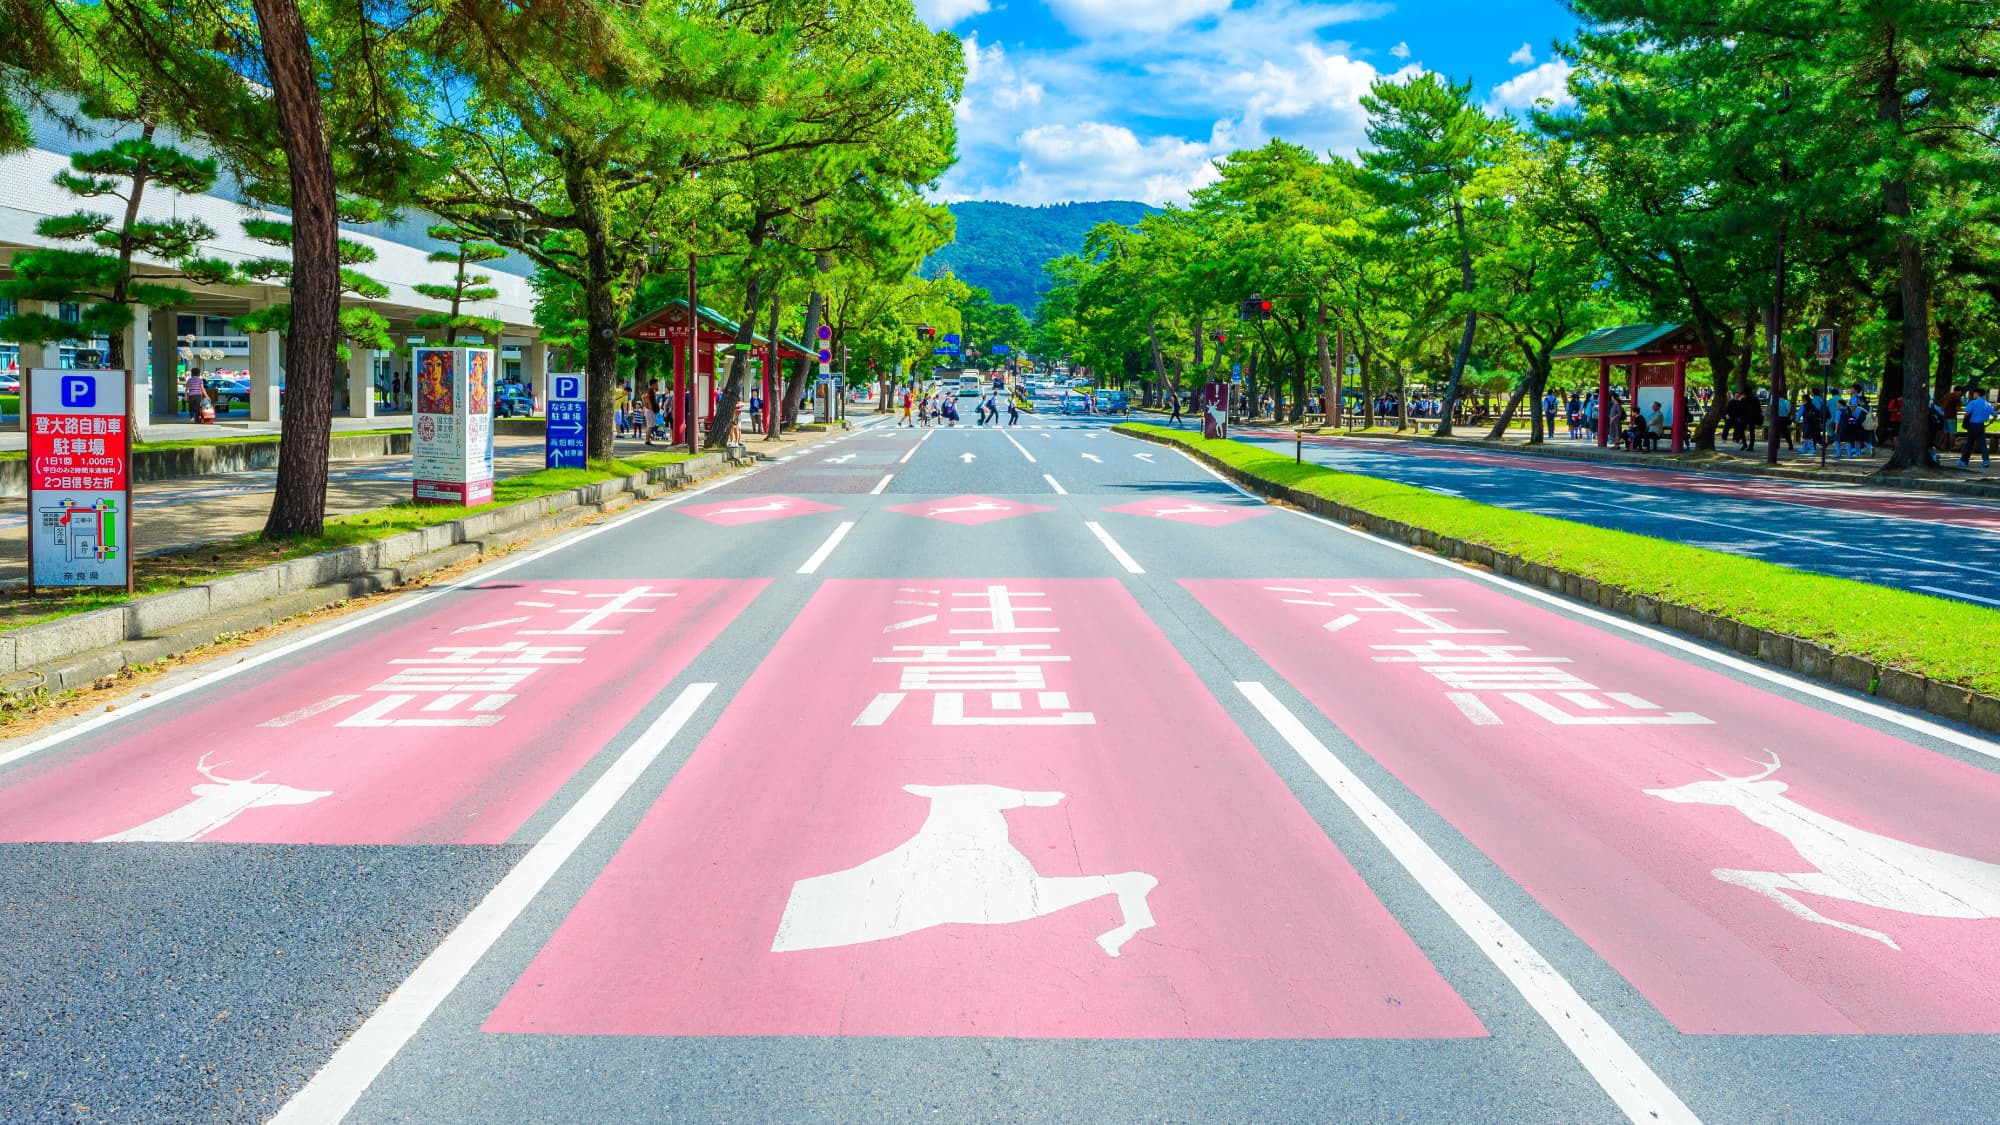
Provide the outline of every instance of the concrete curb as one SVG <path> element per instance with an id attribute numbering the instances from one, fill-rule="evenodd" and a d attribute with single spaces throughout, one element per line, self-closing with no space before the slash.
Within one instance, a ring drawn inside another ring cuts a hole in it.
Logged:
<path id="1" fill-rule="evenodd" d="M 1885 476 L 1878 473 L 1831 475 L 1785 467 L 1744 466 L 1727 461 L 1689 461 L 1671 454 L 1591 453 L 1561 446 L 1526 447 L 1510 442 L 1491 441 L 1481 438 L 1439 438 L 1414 435 L 1367 434 L 1320 430 L 1311 432 L 1360 440 L 1413 443 L 1444 448 L 1468 448 L 1496 451 L 1514 455 L 1548 457 L 1584 462 L 1598 462 L 1749 478 L 1796 480 L 1842 487 L 1865 487 L 1952 494 L 1984 499 L 2000 499 L 2000 486 L 1979 481 Z"/>
<path id="2" fill-rule="evenodd" d="M 1386 518 L 1269 481 L 1219 461 L 1184 444 L 1118 426 L 1113 432 L 1185 452 L 1250 490 L 1385 538 L 1466 562 L 1622 616 L 1663 628 L 1810 679 L 1874 697 L 1908 710 L 1926 712 L 1946 720 L 1990 732 L 2000 732 L 2000 698 L 1954 684 L 1938 681 L 1852 655 L 1838 654 L 1818 642 L 1759 628 L 1688 606 L 1667 602 L 1404 522 Z"/>
<path id="3" fill-rule="evenodd" d="M 79 688 L 127 666 L 159 660 L 214 641 L 218 636 L 264 626 L 294 615 L 405 584 L 421 576 L 720 473 L 738 459 L 711 453 L 637 474 L 538 497 L 460 519 L 345 548 L 257 568 L 197 586 L 142 597 L 123 604 L 0 632 L 0 696 Z"/>

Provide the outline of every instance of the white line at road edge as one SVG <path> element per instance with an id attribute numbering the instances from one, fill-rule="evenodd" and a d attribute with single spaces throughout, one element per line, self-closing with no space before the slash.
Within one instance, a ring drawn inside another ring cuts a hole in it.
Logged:
<path id="1" fill-rule="evenodd" d="M 1003 430 L 1003 436 L 1031 463 L 1036 463 L 1036 458 L 1010 434 L 1005 434 Z"/>
<path id="2" fill-rule="evenodd" d="M 879 495 L 884 492 L 893 479 L 895 474 L 891 473 L 884 476 L 870 492 L 869 495 Z"/>
<path id="3" fill-rule="evenodd" d="M 686 725 L 717 686 L 712 683 L 688 684 L 666 710 L 642 733 L 416 969 L 351 1036 L 319 1072 L 272 1118 L 271 1125 L 325 1125 L 342 1119 L 392 1061 Z"/>
<path id="4" fill-rule="evenodd" d="M 813 574 L 818 569 L 855 525 L 854 521 L 843 521 L 820 546 L 806 562 L 799 567 L 797 573 L 802 574 Z"/>
<path id="5" fill-rule="evenodd" d="M 1538 951 L 1510 925 L 1392 809 L 1317 738 L 1263 683 L 1238 681 L 1235 687 L 1516 988 L 1622 1111 L 1635 1123 L 1696 1122 L 1694 1114 L 1621 1036 Z"/>
<path id="6" fill-rule="evenodd" d="M 1066 490 L 1051 474 L 1043 474 L 1043 478 L 1050 486 L 1055 493 L 1059 495 L 1068 495 Z"/>
<path id="7" fill-rule="evenodd" d="M 246 672 L 450 594 L 476 586 L 506 572 L 697 497 L 723 485 L 736 483 L 762 472 L 761 466 L 735 474 L 726 474 L 711 483 L 678 494 L 669 499 L 648 502 L 626 516 L 571 534 L 564 534 L 560 540 L 475 570 L 457 581 L 401 597 L 390 604 L 356 616 L 317 633 L 201 675 L 182 684 L 151 695 L 16 748 L 0 752 L 0 768 L 51 749 L 80 736 L 126 719 L 195 691 L 204 690 Z"/>
<path id="8" fill-rule="evenodd" d="M 1880 721 L 1909 730 L 1993 759 L 2000 760 L 1999 743 L 1892 709 L 1708 647 L 1693 641 L 1509 578 L 1433 555 L 1307 511 L 1281 506 L 1281 511 L 1397 551 L 1475 580 L 1497 586 L 1718 665 Z M 1247 490 L 1184 450 L 1179 452 L 1194 465 L 1244 496 L 1263 504 L 1267 499 Z"/>
<path id="9" fill-rule="evenodd" d="M 1087 521 L 1086 526 L 1122 566 L 1130 574 L 1144 574 L 1145 572 L 1138 562 L 1097 523 Z"/>

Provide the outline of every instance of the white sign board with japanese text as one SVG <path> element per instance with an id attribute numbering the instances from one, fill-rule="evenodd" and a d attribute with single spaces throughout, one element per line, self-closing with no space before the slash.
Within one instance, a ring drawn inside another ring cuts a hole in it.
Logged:
<path id="1" fill-rule="evenodd" d="M 418 503 L 451 503 L 471 506 L 490 502 L 493 492 L 493 406 L 495 354 L 491 349 L 438 347 L 413 349 L 413 496 Z"/>
<path id="2" fill-rule="evenodd" d="M 32 586 L 130 586 L 129 491 L 130 437 L 126 424 L 128 373 L 122 370 L 72 370 L 33 368 L 27 386 L 29 481 L 29 545 Z"/>

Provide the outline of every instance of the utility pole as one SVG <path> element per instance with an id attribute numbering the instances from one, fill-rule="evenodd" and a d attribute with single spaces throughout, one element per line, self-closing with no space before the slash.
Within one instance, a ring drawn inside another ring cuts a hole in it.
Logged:
<path id="1" fill-rule="evenodd" d="M 687 356 L 686 402 L 675 404 L 683 419 L 688 451 L 691 455 L 699 452 L 701 436 L 697 428 L 697 413 L 694 408 L 700 390 L 698 377 L 700 322 L 698 309 L 697 252 L 692 248 L 692 237 L 688 260 L 688 314 L 689 332 Z"/>

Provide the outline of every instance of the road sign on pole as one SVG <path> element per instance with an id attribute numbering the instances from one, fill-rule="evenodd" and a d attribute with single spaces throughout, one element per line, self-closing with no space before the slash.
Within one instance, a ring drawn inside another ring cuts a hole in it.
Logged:
<path id="1" fill-rule="evenodd" d="M 56 586 L 105 586 L 132 589 L 130 562 L 130 433 L 126 426 L 128 373 L 123 370 L 76 370 L 35 368 L 25 382 L 28 423 L 28 539 L 30 588 Z"/>
<path id="2" fill-rule="evenodd" d="M 1829 366 L 1834 360 L 1837 331 L 1832 328 L 1822 328 L 1817 331 L 1816 340 L 1815 358 L 1822 366 Z"/>
<path id="3" fill-rule="evenodd" d="M 588 406 L 584 391 L 584 377 L 579 374 L 551 374 L 546 416 L 545 463 L 548 469 L 568 468 L 579 469 L 588 467 L 587 421 Z"/>

